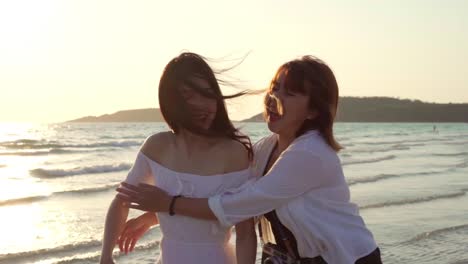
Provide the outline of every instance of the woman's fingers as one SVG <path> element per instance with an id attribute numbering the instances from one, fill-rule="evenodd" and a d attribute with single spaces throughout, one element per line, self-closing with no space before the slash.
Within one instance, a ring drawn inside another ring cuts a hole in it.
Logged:
<path id="1" fill-rule="evenodd" d="M 132 239 L 131 237 L 127 237 L 127 239 L 126 239 L 124 248 L 125 250 L 125 254 L 128 254 L 129 250 L 129 247 Z"/>
<path id="2" fill-rule="evenodd" d="M 146 230 L 150 228 L 145 227 L 145 225 L 139 225 L 139 223 L 137 219 L 131 219 L 126 222 L 123 230 L 120 235 L 118 239 L 118 243 L 120 251 L 126 254 L 127 254 L 134 251 L 133 250 L 137 242 L 140 238 L 146 231 Z"/>
<path id="3" fill-rule="evenodd" d="M 147 208 L 137 203 L 131 203 L 129 206 L 129 208 L 135 209 L 143 211 L 148 211 L 149 208 Z"/>
<path id="4" fill-rule="evenodd" d="M 159 190 L 159 188 L 153 185 L 151 185 L 144 183 L 140 183 L 138 186 L 139 188 L 148 190 L 152 190 L 157 189 Z"/>
<path id="5" fill-rule="evenodd" d="M 162 189 L 156 186 L 143 183 L 141 183 L 138 185 L 140 192 L 156 193 L 166 193 L 166 192 L 162 190 Z"/>
<path id="6" fill-rule="evenodd" d="M 117 190 L 116 191 L 122 194 L 124 194 L 128 196 L 135 196 L 139 193 L 132 190 L 130 190 L 126 188 L 119 187 L 115 189 Z"/>
<path id="7" fill-rule="evenodd" d="M 119 193 L 115 196 L 118 198 L 124 201 L 128 202 L 132 202 L 136 199 L 132 197 L 129 197 L 129 196 Z"/>
<path id="8" fill-rule="evenodd" d="M 139 187 L 125 182 L 121 182 L 120 184 L 124 187 L 135 192 L 136 192 L 140 191 Z"/>
<path id="9" fill-rule="evenodd" d="M 119 248 L 121 252 L 125 252 L 125 244 L 128 239 L 130 238 L 127 237 L 122 237 L 124 238 L 120 240 L 119 244 Z"/>
<path id="10" fill-rule="evenodd" d="M 121 234 L 118 241 L 120 251 L 123 252 L 124 250 L 125 241 L 127 240 L 131 231 L 129 227 L 129 223 L 130 225 L 133 219 L 130 219 L 125 225 L 124 229 Z"/>
<path id="11" fill-rule="evenodd" d="M 118 242 L 120 252 L 123 252 L 124 250 L 123 246 L 124 244 L 124 240 L 125 238 L 123 237 L 119 239 Z"/>
<path id="12" fill-rule="evenodd" d="M 134 237 L 136 238 L 133 238 L 131 242 L 130 249 L 129 248 L 130 252 L 133 252 L 133 250 L 135 246 L 137 241 L 138 241 L 139 237 Z"/>

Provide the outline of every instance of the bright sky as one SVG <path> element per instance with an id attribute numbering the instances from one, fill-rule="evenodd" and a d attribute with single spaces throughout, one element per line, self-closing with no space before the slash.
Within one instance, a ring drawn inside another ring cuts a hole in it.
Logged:
<path id="1" fill-rule="evenodd" d="M 0 121 L 58 122 L 90 115 L 100 115 L 127 109 L 158 107 L 157 92 L 158 81 L 163 68 L 169 60 L 185 49 L 213 58 L 220 58 L 226 56 L 239 57 L 251 51 L 246 61 L 230 74 L 243 81 L 244 88 L 265 88 L 278 67 L 283 63 L 304 54 L 311 54 L 323 59 L 331 66 L 337 76 L 341 95 L 354 96 L 389 96 L 435 102 L 468 102 L 468 0 L 404 0 L 318 1 L 272 0 L 222 1 L 218 0 L 176 1 L 63 0 L 49 1 L 0 0 Z M 245 98 L 228 103 L 233 120 L 248 117 L 261 111 L 261 99 L 256 97 Z"/>

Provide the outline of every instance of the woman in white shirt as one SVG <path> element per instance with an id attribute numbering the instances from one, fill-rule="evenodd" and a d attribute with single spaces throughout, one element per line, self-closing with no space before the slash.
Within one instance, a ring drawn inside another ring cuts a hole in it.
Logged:
<path id="1" fill-rule="evenodd" d="M 358 212 L 358 207 L 350 201 L 350 194 L 337 153 L 341 147 L 333 137 L 333 125 L 338 102 L 338 86 L 332 70 L 324 63 L 310 55 L 281 65 L 274 78 L 265 100 L 265 117 L 272 134 L 255 144 L 253 171 L 258 180 L 247 183 L 240 187 L 206 199 L 194 199 L 183 197 L 173 197 L 158 188 L 146 185 L 134 186 L 124 184 L 126 188 L 119 188 L 120 196 L 130 202 L 132 207 L 148 211 L 164 212 L 170 210 L 177 214 L 204 219 L 216 219 L 223 225 L 231 225 L 252 217 L 264 215 L 269 221 L 262 220 L 262 238 L 268 242 L 275 242 L 281 250 L 301 258 L 301 263 L 361 264 L 368 263 L 376 264 L 381 263 L 380 253 L 375 241 Z M 269 222 L 275 226 L 268 226 Z"/>

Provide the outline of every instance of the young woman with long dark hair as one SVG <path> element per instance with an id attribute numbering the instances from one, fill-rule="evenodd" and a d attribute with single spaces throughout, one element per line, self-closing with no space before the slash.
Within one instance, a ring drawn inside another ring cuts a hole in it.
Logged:
<path id="1" fill-rule="evenodd" d="M 238 96 L 242 93 L 227 97 L 222 95 L 219 85 L 213 71 L 202 57 L 193 53 L 184 53 L 169 62 L 165 68 L 159 83 L 159 101 L 162 114 L 171 130 L 153 135 L 147 138 L 138 153 L 136 160 L 125 181 L 128 184 L 137 185 L 143 183 L 157 186 L 171 195 L 197 198 L 217 195 L 228 189 L 238 187 L 248 180 L 251 175 L 249 168 L 253 153 L 249 139 L 234 127 L 227 114 L 224 99 Z M 146 213 L 134 221 L 126 224 L 130 204 L 117 196 L 112 202 L 107 214 L 101 258 L 101 263 L 113 263 L 112 252 L 117 242 L 123 243 L 127 251 L 130 240 L 123 241 L 122 238 L 132 232 L 144 233 L 151 225 L 159 224 L 162 235 L 160 246 L 161 252 L 158 263 L 167 264 L 192 263 L 224 263 L 228 264 L 243 263 L 254 263 L 256 252 L 256 239 L 253 219 L 246 219 L 236 225 L 236 251 L 230 243 L 231 227 L 213 220 L 201 220 L 180 215 L 172 216 L 173 213 Z M 131 223 L 146 223 L 137 227 Z"/>

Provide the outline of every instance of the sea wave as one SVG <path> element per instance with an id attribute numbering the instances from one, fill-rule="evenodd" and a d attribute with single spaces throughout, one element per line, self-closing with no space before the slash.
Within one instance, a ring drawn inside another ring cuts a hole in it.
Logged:
<path id="1" fill-rule="evenodd" d="M 432 140 L 430 139 L 424 139 L 426 140 L 420 139 L 422 140 L 396 140 L 378 141 L 373 141 L 357 142 L 355 143 L 362 145 L 388 145 L 407 144 L 418 143 L 425 142 L 429 142 Z"/>
<path id="2" fill-rule="evenodd" d="M 388 160 L 390 160 L 396 158 L 396 156 L 394 155 L 389 155 L 387 156 L 374 158 L 368 159 L 355 160 L 343 161 L 342 164 L 343 166 L 348 165 L 355 164 L 372 163 Z"/>
<path id="3" fill-rule="evenodd" d="M 432 171 L 416 172 L 412 173 L 392 174 L 379 174 L 374 176 L 355 179 L 351 179 L 347 180 L 349 186 L 357 184 L 366 183 L 371 183 L 386 179 L 395 178 L 406 177 L 417 176 L 430 175 L 442 173 L 443 173 L 448 171 L 452 169 L 448 169 L 444 170 Z"/>
<path id="4" fill-rule="evenodd" d="M 0 152 L 0 156 L 36 156 L 54 154 L 76 153 L 78 153 L 89 152 L 90 150 L 65 149 L 55 148 L 51 148 L 53 149 L 43 150 L 44 149 L 38 150 L 32 150 L 34 151 L 29 150 L 15 151 Z"/>
<path id="5" fill-rule="evenodd" d="M 448 138 L 435 138 L 417 139 L 411 138 L 413 139 L 399 140 L 390 140 L 376 141 L 372 141 L 356 142 L 356 144 L 369 145 L 388 145 L 409 144 L 424 144 L 430 142 L 446 142 L 449 144 L 451 143 L 446 141 L 451 141 L 454 139 Z"/>
<path id="6" fill-rule="evenodd" d="M 50 151 L 46 150 L 42 150 L 38 151 L 14 151 L 0 152 L 0 156 L 31 156 L 42 155 L 46 155 L 50 153 Z"/>
<path id="7" fill-rule="evenodd" d="M 83 167 L 79 167 L 68 169 L 47 169 L 39 168 L 30 170 L 31 175 L 40 178 L 55 178 L 69 176 L 82 175 L 87 174 L 104 173 L 122 171 L 127 170 L 131 168 L 132 164 L 126 163 L 118 163 L 120 164 L 104 165 L 100 165 Z"/>
<path id="8" fill-rule="evenodd" d="M 451 264 L 467 264 L 468 262 L 468 258 L 466 259 L 458 260 L 454 262 L 448 263 Z"/>
<path id="9" fill-rule="evenodd" d="M 98 250 L 97 252 L 87 253 L 88 254 L 77 255 L 70 257 L 66 257 L 61 259 L 54 263 L 59 264 L 63 264 L 84 263 L 94 263 L 99 261 L 100 256 L 100 252 Z M 160 241 L 152 241 L 144 244 L 135 246 L 134 250 L 138 252 L 140 252 L 144 250 L 152 250 L 158 247 L 160 243 Z M 118 260 L 118 259 L 126 254 L 120 252 L 116 254 L 114 252 L 114 258 Z"/>
<path id="10" fill-rule="evenodd" d="M 11 149 L 42 149 L 65 148 L 91 148 L 114 147 L 121 147 L 121 148 L 141 145 L 142 141 L 135 140 L 113 141 L 95 143 L 85 144 L 71 144 L 61 143 L 57 141 L 42 140 L 20 139 L 20 140 L 0 142 L 0 147 Z"/>
<path id="11" fill-rule="evenodd" d="M 464 161 L 455 165 L 456 168 L 467 168 L 468 166 L 468 160 L 467 160 L 465 161 Z"/>
<path id="12" fill-rule="evenodd" d="M 431 155 L 435 156 L 450 157 L 463 156 L 467 156 L 468 158 L 468 152 L 464 152 L 466 151 L 462 152 L 448 153 L 434 153 Z"/>
<path id="13" fill-rule="evenodd" d="M 98 192 L 107 191 L 111 189 L 114 189 L 120 185 L 118 184 L 109 184 L 111 185 L 107 185 L 100 187 L 95 187 L 78 189 L 66 190 L 64 191 L 54 192 L 53 195 L 59 195 L 74 194 L 78 194 L 93 193 Z"/>
<path id="14" fill-rule="evenodd" d="M 380 180 L 392 178 L 401 177 L 405 176 L 405 174 L 398 175 L 394 174 L 380 174 L 375 176 L 357 179 L 352 179 L 348 180 L 348 184 L 349 186 L 362 183 L 367 183 L 376 182 Z"/>
<path id="15" fill-rule="evenodd" d="M 393 151 L 400 150 L 410 150 L 411 146 L 415 146 L 417 144 L 409 145 L 400 144 L 398 145 L 387 146 L 381 147 L 383 146 L 375 147 L 360 147 L 347 149 L 347 151 L 351 152 L 352 153 L 376 153 L 376 152 L 380 153 Z M 418 146 L 423 145 L 425 144 L 418 144 Z"/>
<path id="16" fill-rule="evenodd" d="M 468 231 L 468 224 L 464 224 L 464 225 L 453 226 L 445 228 L 438 229 L 431 231 L 422 233 L 402 243 L 408 244 L 413 243 L 415 243 L 414 242 L 430 238 L 443 234 L 451 232 L 459 231 L 460 230 L 467 229 Z"/>
<path id="17" fill-rule="evenodd" d="M 426 146 L 426 144 L 424 143 L 405 143 L 403 144 L 398 144 L 393 146 L 396 147 L 411 147 L 422 146 Z"/>
<path id="18" fill-rule="evenodd" d="M 398 136 L 406 136 L 411 134 L 404 132 L 392 132 L 390 133 L 386 133 L 383 135 L 393 136 L 391 135 Z"/>
<path id="19" fill-rule="evenodd" d="M 420 197 L 416 198 L 406 199 L 398 201 L 389 201 L 381 203 L 366 205 L 359 208 L 363 210 L 365 209 L 378 208 L 379 208 L 391 206 L 402 205 L 419 203 L 431 201 L 435 200 L 444 199 L 454 198 L 466 195 L 466 191 L 458 191 L 460 192 L 449 193 L 447 194 L 433 195 L 425 197 Z"/>
<path id="20" fill-rule="evenodd" d="M 95 247 L 101 246 L 102 242 L 98 240 L 91 240 L 89 241 L 85 241 L 77 243 L 69 244 L 64 245 L 53 248 L 46 248 L 30 251 L 11 253 L 0 255 L 0 261 L 8 260 L 10 264 L 13 260 L 17 261 L 22 259 L 26 259 L 40 256 L 42 258 L 55 255 L 56 254 L 69 252 L 83 250 L 89 250 Z"/>
<path id="21" fill-rule="evenodd" d="M 464 243 L 468 234 L 468 225 L 464 224 L 463 225 L 453 226 L 433 230 L 419 234 L 414 237 L 404 241 L 393 243 L 384 249 L 386 262 L 393 263 L 462 263 L 467 263 L 460 260 L 468 258 L 468 253 L 466 250 L 466 243 Z"/>
<path id="22" fill-rule="evenodd" d="M 464 141 L 459 141 L 449 142 L 446 144 L 453 145 L 466 145 L 468 144 L 468 140 Z"/>
<path id="23" fill-rule="evenodd" d="M 49 197 L 49 195 L 36 195 L 38 196 L 33 196 L 17 198 L 9 199 L 0 201 L 0 206 L 9 205 L 14 205 L 19 204 L 30 203 L 38 201 L 43 200 Z"/>
<path id="24" fill-rule="evenodd" d="M 107 191 L 115 188 L 119 186 L 118 182 L 117 184 L 111 184 L 99 187 L 95 187 L 76 189 L 67 190 L 59 191 L 48 194 L 42 195 L 38 195 L 23 197 L 4 200 L 0 200 L 0 206 L 23 204 L 31 203 L 48 199 L 54 196 L 61 195 L 68 195 L 83 194 L 101 192 Z"/>
<path id="25" fill-rule="evenodd" d="M 27 262 L 35 260 L 40 257 L 42 260 L 53 259 L 54 263 L 60 263 L 64 264 L 90 262 L 94 263 L 99 261 L 100 255 L 100 248 L 102 245 L 102 241 L 98 240 L 90 240 L 77 243 L 63 245 L 53 248 L 47 248 L 30 251 L 13 253 L 0 255 L 0 262 L 7 261 L 7 263 L 22 262 Z M 157 247 L 160 242 L 157 240 L 135 246 L 134 250 L 139 251 L 153 249 Z M 115 254 L 115 258 L 117 259 L 125 253 L 120 253 Z"/>
<path id="26" fill-rule="evenodd" d="M 78 255 L 77 255 L 70 257 L 66 257 L 61 259 L 54 263 L 58 264 L 62 264 L 85 263 L 95 263 L 99 262 L 100 255 L 99 251 L 91 253 Z M 147 243 L 140 245 L 135 246 L 135 251 L 140 252 L 144 250 L 153 250 L 158 248 L 160 243 L 158 242 L 160 241 L 152 241 Z M 118 252 L 120 253 L 114 255 L 114 257 L 117 261 L 121 257 L 125 256 L 125 253 L 124 253 Z M 154 261 L 155 256 L 151 256 L 152 260 L 150 261 Z"/>

